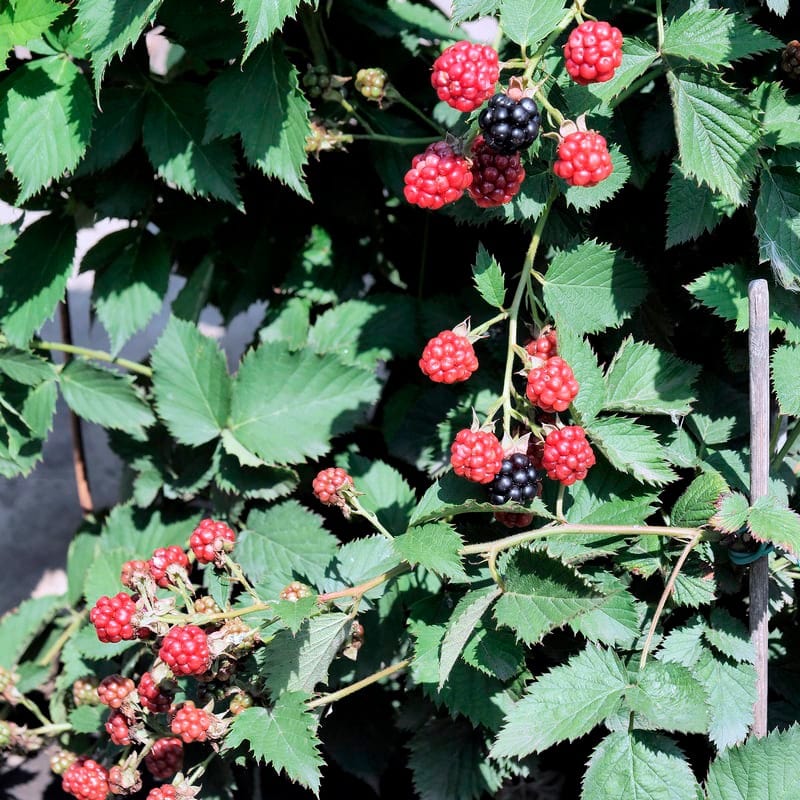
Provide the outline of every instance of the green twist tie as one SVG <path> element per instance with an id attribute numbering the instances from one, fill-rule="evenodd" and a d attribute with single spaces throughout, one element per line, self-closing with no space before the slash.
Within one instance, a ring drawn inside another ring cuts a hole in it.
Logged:
<path id="1" fill-rule="evenodd" d="M 759 559 L 768 555 L 774 551 L 774 546 L 770 543 L 761 542 L 756 550 L 751 552 L 728 549 L 728 554 L 732 563 L 738 566 L 743 566 L 751 564 Z"/>

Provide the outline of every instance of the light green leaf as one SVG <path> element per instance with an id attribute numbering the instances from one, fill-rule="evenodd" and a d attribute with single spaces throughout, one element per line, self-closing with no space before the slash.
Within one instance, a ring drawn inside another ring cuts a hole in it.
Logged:
<path id="1" fill-rule="evenodd" d="M 245 529 L 239 537 L 235 551 L 236 557 L 246 573 L 254 583 L 259 583 L 265 578 L 269 578 L 269 588 L 273 591 L 269 599 L 276 597 L 282 588 L 293 580 L 305 578 L 316 586 L 322 582 L 325 571 L 336 551 L 337 540 L 323 528 L 321 518 L 293 500 L 287 500 L 266 510 L 254 509 L 248 515 Z"/>
<path id="2" fill-rule="evenodd" d="M 544 553 L 519 550 L 510 557 L 504 567 L 505 590 L 495 605 L 494 616 L 499 625 L 511 628 L 523 642 L 529 645 L 539 641 L 548 632 L 563 625 L 582 614 L 598 608 L 604 599 L 583 581 L 575 571 Z"/>
<path id="3" fill-rule="evenodd" d="M 605 738 L 593 753 L 583 780 L 581 800 L 610 800 L 624 797 L 633 800 L 698 800 L 702 793 L 683 754 L 669 739 L 640 731 L 615 731 Z"/>
<path id="4" fill-rule="evenodd" d="M 261 342 L 276 341 L 282 340 L 287 342 L 293 351 L 304 346 L 307 340 L 310 324 L 310 302 L 307 298 L 292 297 L 284 304 L 275 307 L 271 306 L 267 311 L 265 326 L 259 330 L 259 338 Z"/>
<path id="5" fill-rule="evenodd" d="M 722 753 L 710 766 L 706 786 L 709 800 L 793 800 L 800 792 L 800 728 L 796 724 L 784 731 L 774 731 L 764 738 L 752 738 L 745 744 Z"/>
<path id="6" fill-rule="evenodd" d="M 298 475 L 293 469 L 282 467 L 250 467 L 242 465 L 234 456 L 222 453 L 215 481 L 220 490 L 231 495 L 240 495 L 247 499 L 273 500 L 293 492 L 298 485 Z"/>
<path id="7" fill-rule="evenodd" d="M 325 592 L 335 591 L 358 584 L 387 572 L 400 564 L 401 560 L 395 551 L 390 540 L 380 534 L 356 539 L 339 548 L 335 559 L 329 566 L 322 586 Z M 382 596 L 387 590 L 386 584 L 382 583 L 365 593 L 363 597 L 368 600 L 374 600 Z M 350 608 L 353 601 L 343 597 L 338 602 L 342 604 L 342 608 Z"/>
<path id="8" fill-rule="evenodd" d="M 652 430 L 627 418 L 613 416 L 592 421 L 588 427 L 589 436 L 614 467 L 630 474 L 639 481 L 659 486 L 672 482 L 677 477 L 663 457 L 663 449 Z"/>
<path id="9" fill-rule="evenodd" d="M 579 212 L 588 212 L 615 196 L 629 180 L 631 175 L 631 167 L 628 159 L 616 145 L 611 145 L 609 149 L 613 170 L 610 176 L 593 187 L 572 186 L 567 188 L 564 194 L 567 204 Z"/>
<path id="10" fill-rule="evenodd" d="M 472 269 L 476 287 L 482 298 L 490 305 L 502 309 L 506 291 L 504 276 L 503 272 L 495 258 L 489 254 L 482 244 L 480 243 L 475 262 Z"/>
<path id="11" fill-rule="evenodd" d="M 642 612 L 641 605 L 636 603 L 631 593 L 624 588 L 618 588 L 604 597 L 599 607 L 583 614 L 569 622 L 570 628 L 586 637 L 590 642 L 625 648 L 630 648 L 640 635 Z"/>
<path id="12" fill-rule="evenodd" d="M 466 20 L 484 16 L 490 16 L 496 14 L 501 4 L 500 0 L 454 0 L 453 5 L 452 19 L 453 23 L 458 24 Z"/>
<path id="13" fill-rule="evenodd" d="M 98 537 L 86 532 L 80 532 L 70 542 L 67 558 L 67 577 L 68 583 L 67 600 L 71 605 L 75 606 L 82 600 L 87 570 L 96 557 L 98 541 Z"/>
<path id="14" fill-rule="evenodd" d="M 49 0 L 16 0 L 16 3 L 8 3 L 0 12 L 0 71 L 4 68 L 6 57 L 10 49 L 17 45 L 24 45 L 46 31 L 50 26 L 66 9 L 65 5 Z"/>
<path id="15" fill-rule="evenodd" d="M 781 285 L 794 291 L 800 287 L 800 178 L 795 174 L 786 174 L 766 168 L 762 170 L 760 188 L 755 210 L 756 216 L 756 232 L 759 244 L 759 255 L 760 261 L 770 261 L 776 278 Z"/>
<path id="16" fill-rule="evenodd" d="M 739 492 L 729 492 L 720 497 L 717 504 L 717 511 L 710 520 L 711 526 L 720 531 L 727 533 L 735 533 L 745 525 L 748 519 L 749 505 L 747 498 Z"/>
<path id="17" fill-rule="evenodd" d="M 192 196 L 219 198 L 240 208 L 241 201 L 235 180 L 234 152 L 230 142 L 204 142 L 205 126 L 205 90 L 200 86 L 188 83 L 172 83 L 149 93 L 143 124 L 143 144 L 149 158 L 161 178 Z"/>
<path id="18" fill-rule="evenodd" d="M 0 618 L 0 665 L 10 671 L 23 656 L 25 651 L 63 603 L 64 598 L 60 596 L 46 596 L 26 600 Z"/>
<path id="19" fill-rule="evenodd" d="M 17 204 L 21 204 L 34 195 L 51 180 L 75 168 L 86 149 L 90 137 L 93 108 L 91 93 L 85 78 L 74 63 L 64 56 L 51 56 L 27 62 L 16 70 L 0 86 L 0 142 L 8 167 L 20 186 Z"/>
<path id="20" fill-rule="evenodd" d="M 477 624 L 501 592 L 499 586 L 493 585 L 486 588 L 468 592 L 457 604 L 450 619 L 442 642 L 439 669 L 439 690 L 445 685 L 453 667 L 458 659 Z"/>
<path id="21" fill-rule="evenodd" d="M 589 93 L 600 100 L 607 103 L 626 89 L 636 80 L 644 74 L 658 56 L 658 51 L 646 42 L 626 35 L 623 44 L 623 57 L 621 65 L 616 70 L 612 79 L 605 82 L 592 84 L 585 88 Z"/>
<path id="22" fill-rule="evenodd" d="M 535 5 L 527 0 L 503 0 L 500 7 L 500 24 L 505 35 L 513 41 L 525 47 L 531 47 L 543 39 L 554 29 L 564 16 L 565 12 L 563 0 L 539 0 Z"/>
<path id="23" fill-rule="evenodd" d="M 736 209 L 736 205 L 723 195 L 715 193 L 705 184 L 699 184 L 694 180 L 685 176 L 676 163 L 673 168 L 667 192 L 668 213 L 667 218 L 667 237 L 666 244 L 667 248 L 698 238 L 704 233 L 712 230 L 726 217 L 730 216 Z"/>
<path id="24" fill-rule="evenodd" d="M 0 320 L 3 332 L 11 343 L 23 348 L 45 321 L 54 314 L 57 304 L 63 297 L 71 270 L 76 241 L 75 227 L 71 223 L 51 215 L 34 223 L 21 233 L 8 259 L 0 265 Z"/>
<path id="25" fill-rule="evenodd" d="M 265 3 L 260 0 L 234 0 L 234 7 L 237 13 L 241 15 L 244 23 L 247 42 L 243 58 L 245 61 L 260 43 L 270 39 L 275 32 L 280 29 L 286 19 L 294 17 L 303 0 L 275 0 Z"/>
<path id="26" fill-rule="evenodd" d="M 722 494 L 729 491 L 727 484 L 720 474 L 713 470 L 699 474 L 678 499 L 673 507 L 670 519 L 672 525 L 680 527 L 700 527 L 708 524 L 717 509 L 716 504 Z"/>
<path id="27" fill-rule="evenodd" d="M 607 388 L 606 409 L 638 412 L 652 414 L 686 415 L 691 409 L 691 404 L 695 399 L 691 388 L 699 373 L 700 368 L 643 342 L 636 342 L 629 336 L 624 341 L 610 364 L 606 376 Z"/>
<path id="28" fill-rule="evenodd" d="M 675 72 L 669 71 L 668 76 L 674 109 L 681 164 L 684 173 L 724 195 L 737 205 L 742 205 L 748 200 L 749 186 L 755 172 L 759 137 L 759 130 L 754 111 L 747 98 L 737 89 L 728 86 L 713 74 L 688 71 Z"/>
<path id="29" fill-rule="evenodd" d="M 579 416 L 581 423 L 585 425 L 604 407 L 606 398 L 606 387 L 603 373 L 590 343 L 582 336 L 574 332 L 562 322 L 558 329 L 558 353 L 570 366 L 581 388 L 571 407 Z"/>
<path id="30" fill-rule="evenodd" d="M 137 41 L 153 18 L 163 0 L 80 0 L 77 6 L 78 24 L 83 32 L 83 38 L 91 52 L 94 75 L 95 92 L 99 96 L 101 83 L 105 69 L 113 57 L 121 55 Z"/>
<path id="31" fill-rule="evenodd" d="M 173 436 L 183 444 L 195 446 L 210 441 L 219 436 L 227 420 L 230 407 L 231 384 L 227 371 L 224 355 L 215 341 L 203 335 L 194 324 L 172 317 L 152 352 L 153 386 L 158 412 Z"/>
<path id="32" fill-rule="evenodd" d="M 303 171 L 308 159 L 305 149 L 305 139 L 309 132 L 310 105 L 299 88 L 297 71 L 284 54 L 282 45 L 277 38 L 273 42 L 260 48 L 254 57 L 243 66 L 233 65 L 219 75 L 210 86 L 207 100 L 209 115 L 206 140 L 240 135 L 247 160 L 268 176 L 276 178 L 306 199 L 310 198 Z M 269 17 L 277 8 L 300 5 L 294 0 L 278 0 L 269 4 L 256 0 L 234 0 L 237 7 L 246 6 Z M 253 50 L 249 43 L 245 58 Z"/>
<path id="33" fill-rule="evenodd" d="M 715 650 L 737 662 L 744 662 L 753 663 L 755 659 L 754 645 L 750 638 L 748 630 L 744 623 L 733 617 L 723 608 L 714 608 L 711 613 L 711 624 L 705 628 L 705 638 Z"/>
<path id="34" fill-rule="evenodd" d="M 129 228 L 111 234 L 98 242 L 84 257 L 81 270 L 96 270 L 93 292 L 93 299 L 97 314 L 110 336 L 112 353 L 116 355 L 128 339 L 136 332 L 142 329 L 161 308 L 167 289 L 172 260 L 162 238 L 154 236 L 141 228 Z"/>
<path id="35" fill-rule="evenodd" d="M 773 147 L 781 146 L 796 147 L 800 144 L 800 99 L 795 95 L 787 96 L 784 90 L 779 83 L 765 81 L 753 91 L 751 97 L 755 106 L 762 111 L 761 124 L 766 134 L 765 143 Z"/>
<path id="36" fill-rule="evenodd" d="M 476 669 L 501 681 L 508 681 L 520 672 L 525 667 L 525 656 L 523 647 L 517 643 L 513 634 L 509 632 L 486 627 L 481 623 L 470 637 L 461 656 L 465 662 Z"/>
<path id="37" fill-rule="evenodd" d="M 332 612 L 315 617 L 307 621 L 296 636 L 287 630 L 279 630 L 267 651 L 264 667 L 267 685 L 274 698 L 286 692 L 302 691 L 311 693 L 319 683 L 327 683 L 329 667 L 345 640 L 353 619 L 347 614 Z"/>
<path id="38" fill-rule="evenodd" d="M 800 556 L 800 516 L 794 511 L 785 507 L 781 507 L 780 502 L 772 496 L 768 495 L 757 500 L 751 507 L 748 517 L 748 529 L 755 538 L 762 541 L 771 541 L 795 554 Z"/>
<path id="39" fill-rule="evenodd" d="M 406 534 L 395 538 L 394 543 L 395 549 L 402 559 L 413 565 L 419 564 L 436 573 L 450 578 L 461 579 L 466 576 L 459 552 L 464 543 L 456 530 L 446 523 L 431 523 L 425 525 L 411 528 Z"/>
<path id="40" fill-rule="evenodd" d="M 665 53 L 714 65 L 725 64 L 762 52 L 781 47 L 781 42 L 744 19 L 737 13 L 730 13 L 725 9 L 701 8 L 684 14 L 670 21 L 666 27 L 663 49 Z"/>
<path id="41" fill-rule="evenodd" d="M 800 368 L 800 346 L 794 345 L 782 345 L 775 350 L 772 357 L 771 368 L 774 389 L 777 396 L 781 414 L 796 416 L 800 416 Z"/>
<path id="42" fill-rule="evenodd" d="M 705 690 L 688 668 L 676 663 L 651 661 L 639 674 L 635 684 L 626 693 L 626 701 L 631 710 L 643 717 L 644 727 L 669 731 L 692 733 L 705 733 L 708 726 L 708 710 Z"/>
<path id="43" fill-rule="evenodd" d="M 784 17 L 788 12 L 790 3 L 789 0 L 766 0 L 766 4 L 768 8 L 780 17 Z"/>
<path id="44" fill-rule="evenodd" d="M 534 752 L 540 752 L 560 741 L 573 740 L 587 733 L 620 708 L 628 683 L 628 676 L 619 658 L 611 651 L 590 646 L 567 662 L 542 675 L 531 685 L 527 694 L 513 707 L 491 751 L 493 757 L 522 757 Z"/>
<path id="45" fill-rule="evenodd" d="M 246 709 L 234 717 L 224 743 L 232 749 L 245 742 L 249 743 L 250 749 L 257 762 L 263 762 L 272 766 L 278 773 L 283 772 L 293 781 L 301 784 L 318 795 L 321 777 L 320 768 L 324 763 L 319 751 L 320 742 L 317 736 L 317 719 L 306 708 L 307 694 L 300 692 L 291 692 L 282 695 L 271 709 L 257 707 Z"/>
<path id="46" fill-rule="evenodd" d="M 270 610 L 294 635 L 299 631 L 306 619 L 315 615 L 319 608 L 317 601 L 317 595 L 313 593 L 307 597 L 300 598 L 296 601 L 286 600 L 279 600 L 278 602 L 271 604 Z"/>
<path id="47" fill-rule="evenodd" d="M 73 709 L 68 716 L 68 720 L 71 725 L 74 732 L 87 734 L 90 733 L 96 733 L 102 724 L 102 716 L 106 709 L 103 705 L 95 706 L 84 705 Z"/>
<path id="48" fill-rule="evenodd" d="M 36 386 L 45 381 L 53 380 L 56 375 L 52 363 L 25 351 L 2 347 L 0 351 L 0 372 L 17 382 L 27 386 Z M 0 276 L 3 271 L 0 267 Z"/>
<path id="49" fill-rule="evenodd" d="M 546 274 L 543 292 L 546 306 L 559 322 L 562 318 L 578 333 L 598 332 L 608 327 L 616 327 L 630 315 L 646 295 L 646 280 L 640 267 L 606 245 L 591 240 L 583 242 L 569 250 L 560 252 L 554 257 Z"/>
<path id="50" fill-rule="evenodd" d="M 268 463 L 287 464 L 322 455 L 329 449 L 331 437 L 351 428 L 377 398 L 379 387 L 374 374 L 345 364 L 334 355 L 319 356 L 308 350 L 291 352 L 287 344 L 280 342 L 269 342 L 248 353 L 242 362 L 234 383 L 229 427 L 234 440 Z M 297 397 L 303 397 L 303 403 L 297 403 Z"/>
<path id="51" fill-rule="evenodd" d="M 66 365 L 60 375 L 60 387 L 66 403 L 78 416 L 105 427 L 140 435 L 143 429 L 155 424 L 155 416 L 134 388 L 131 377 L 94 366 L 80 360 L 75 360 Z"/>

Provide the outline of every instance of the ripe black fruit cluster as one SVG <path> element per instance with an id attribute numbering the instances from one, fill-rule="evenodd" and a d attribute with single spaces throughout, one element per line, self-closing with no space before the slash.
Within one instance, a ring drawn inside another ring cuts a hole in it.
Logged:
<path id="1" fill-rule="evenodd" d="M 497 152 L 507 155 L 529 148 L 539 134 L 541 118 L 536 103 L 530 97 L 523 97 L 517 101 L 502 92 L 493 96 L 479 115 L 478 122 L 488 146 Z"/>
<path id="2" fill-rule="evenodd" d="M 784 72 L 792 78 L 796 79 L 800 79 L 800 42 L 793 40 L 786 45 L 781 57 L 781 66 Z"/>
<path id="3" fill-rule="evenodd" d="M 536 469 L 532 466 L 528 456 L 521 453 L 516 453 L 502 461 L 501 469 L 494 479 L 489 488 L 490 502 L 495 505 L 501 505 L 511 501 L 522 504 L 526 504 L 532 501 L 537 494 L 538 488 L 538 475 Z"/>

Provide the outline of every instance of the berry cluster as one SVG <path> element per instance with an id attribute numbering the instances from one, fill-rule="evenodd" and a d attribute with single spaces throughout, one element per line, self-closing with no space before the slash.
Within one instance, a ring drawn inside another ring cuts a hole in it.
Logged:
<path id="1" fill-rule="evenodd" d="M 509 502 L 527 504 L 536 496 L 539 487 L 537 470 L 531 465 L 529 457 L 523 453 L 516 453 L 502 460 L 501 468 L 489 487 L 491 504 L 502 505 Z"/>
<path id="2" fill-rule="evenodd" d="M 467 380 L 478 368 L 479 364 L 472 344 L 468 338 L 451 330 L 441 332 L 429 341 L 425 347 L 419 362 L 420 370 L 434 382 L 450 384 Z"/>
<path id="3" fill-rule="evenodd" d="M 368 100 L 374 101 L 380 103 L 383 99 L 385 95 L 387 80 L 387 75 L 384 70 L 377 68 L 366 68 L 358 71 L 355 77 L 355 86 L 357 91 Z"/>
<path id="4" fill-rule="evenodd" d="M 473 482 L 484 484 L 491 483 L 499 472 L 503 461 L 503 449 L 501 444 L 494 434 L 488 431 L 464 429 L 459 432 L 451 448 L 451 464 L 455 473 Z"/>
<path id="5" fill-rule="evenodd" d="M 492 97 L 478 118 L 478 124 L 483 133 L 486 146 L 500 154 L 511 155 L 529 148 L 538 137 L 541 120 L 538 107 L 532 98 L 524 96 L 518 99 L 512 98 L 509 94 L 499 93 Z"/>
<path id="6" fill-rule="evenodd" d="M 530 370 L 527 377 L 527 384 L 526 395 L 532 404 L 547 412 L 561 412 L 566 410 L 577 395 L 579 390 L 579 385 L 575 378 L 571 367 L 561 357 L 553 356 L 546 360 L 542 366 Z"/>
<path id="7" fill-rule="evenodd" d="M 404 176 L 404 194 L 407 201 L 420 207 L 436 210 L 459 199 L 470 185 L 473 178 L 469 162 L 464 156 L 456 153 L 451 144 L 444 140 L 430 144 L 423 153 L 413 157 L 411 169 Z"/>
<path id="8" fill-rule="evenodd" d="M 105 800 L 109 792 L 108 772 L 102 765 L 91 759 L 79 758 L 70 765 L 62 775 L 62 789 L 80 800 Z"/>
<path id="9" fill-rule="evenodd" d="M 473 179 L 468 191 L 471 198 L 479 207 L 487 208 L 496 207 L 508 203 L 519 193 L 525 175 L 519 152 L 508 154 L 501 153 L 491 148 L 482 135 L 478 135 L 473 142 L 471 150 L 472 164 L 471 168 Z"/>
<path id="10" fill-rule="evenodd" d="M 791 79 L 800 80 L 800 41 L 796 40 L 792 40 L 786 46 L 782 52 L 781 57 L 781 68 Z"/>
<path id="11" fill-rule="evenodd" d="M 588 469 L 596 463 L 594 454 L 582 428 L 578 426 L 568 426 L 563 428 L 551 431 L 546 437 L 542 460 L 542 467 L 546 472 L 548 477 L 561 483 L 566 486 L 573 485 L 576 481 L 585 479 Z"/>
<path id="12" fill-rule="evenodd" d="M 620 30 L 603 21 L 585 21 L 572 30 L 564 47 L 565 68 L 575 82 L 584 85 L 605 82 L 613 77 L 616 69 L 621 65 L 623 37 Z"/>
<path id="13" fill-rule="evenodd" d="M 572 186 L 592 187 L 606 179 L 613 172 L 613 166 L 605 138 L 596 131 L 579 131 L 568 134 L 560 143 L 557 150 L 557 159 L 553 166 L 554 173 Z"/>

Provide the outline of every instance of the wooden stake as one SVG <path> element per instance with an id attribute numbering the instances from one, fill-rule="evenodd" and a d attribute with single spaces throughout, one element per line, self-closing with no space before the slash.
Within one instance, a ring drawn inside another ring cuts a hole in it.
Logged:
<path id="1" fill-rule="evenodd" d="M 769 450 L 770 434 L 769 327 L 769 295 L 767 281 L 760 279 L 749 283 L 749 362 L 751 437 L 750 504 L 768 493 L 770 454 Z M 760 738 L 767 734 L 768 656 L 769 590 L 769 557 L 763 557 L 751 564 L 749 585 L 750 599 L 750 632 L 755 651 L 756 684 L 757 696 L 754 708 L 754 721 L 750 735 Z"/>

